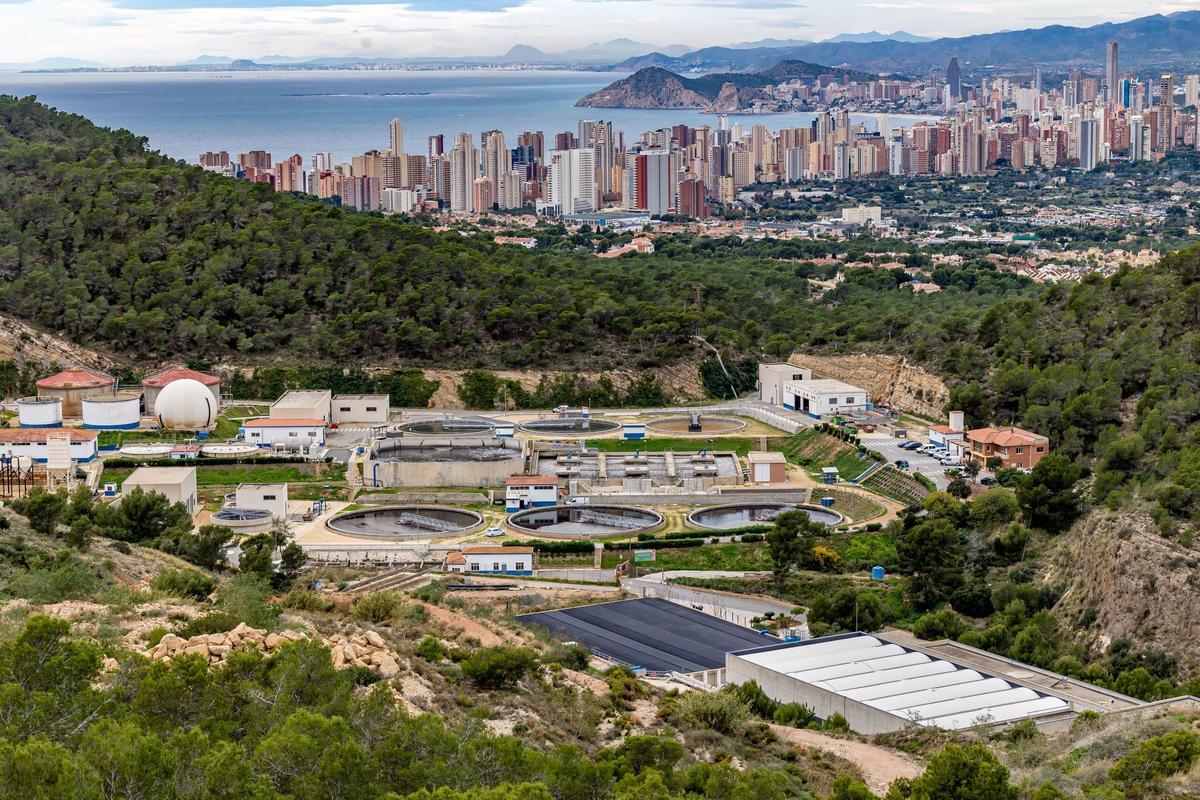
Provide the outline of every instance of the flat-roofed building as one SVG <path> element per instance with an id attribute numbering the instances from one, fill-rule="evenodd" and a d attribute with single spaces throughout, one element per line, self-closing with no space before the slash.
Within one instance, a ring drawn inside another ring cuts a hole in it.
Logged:
<path id="1" fill-rule="evenodd" d="M 871 408 L 868 395 L 865 389 L 835 379 L 815 379 L 799 381 L 788 381 L 783 385 L 783 407 L 804 413 L 815 419 L 821 419 L 826 416 L 859 412 Z"/>
<path id="2" fill-rule="evenodd" d="M 528 508 L 555 506 L 559 498 L 557 479 L 552 476 L 534 476 L 517 475 L 506 478 L 506 512 L 511 513 Z"/>
<path id="3" fill-rule="evenodd" d="M 196 467 L 138 467 L 124 480 L 121 490 L 124 496 L 135 488 L 140 488 L 145 492 L 162 493 L 170 503 L 182 503 L 191 515 L 195 513 L 197 504 L 197 494 Z"/>
<path id="4" fill-rule="evenodd" d="M 382 424 L 388 422 L 390 410 L 390 397 L 385 394 L 357 395 L 342 394 L 333 396 L 332 401 L 332 422 L 337 425 L 352 424 Z"/>
<path id="5" fill-rule="evenodd" d="M 271 405 L 269 415 L 270 419 L 289 419 L 318 420 L 325 424 L 331 422 L 332 393 L 328 390 L 289 390 Z"/>
<path id="6" fill-rule="evenodd" d="M 784 385 L 789 382 L 795 382 L 811 380 L 811 371 L 805 368 L 795 366 L 785 363 L 770 364 L 764 363 L 759 365 L 759 388 L 761 401 L 775 405 L 784 405 Z"/>
<path id="7" fill-rule="evenodd" d="M 754 483 L 786 483 L 786 458 L 782 452 L 752 451 L 747 454 L 750 481 Z"/>
<path id="8" fill-rule="evenodd" d="M 0 456 L 24 460 L 29 462 L 43 464 L 48 461 L 51 448 L 50 439 L 70 438 L 69 450 L 71 461 L 88 463 L 97 457 L 99 431 L 95 430 L 68 428 L 0 428 Z"/>
<path id="9" fill-rule="evenodd" d="M 271 484 L 254 483 L 252 484 L 241 484 L 236 488 L 234 504 L 235 508 L 270 511 L 275 521 L 286 521 L 288 517 L 288 483 Z"/>
<path id="10" fill-rule="evenodd" d="M 325 421 L 320 419 L 266 418 L 245 421 L 241 430 L 244 439 L 248 442 L 263 447 L 272 447 L 301 448 L 313 445 L 323 445 L 325 441 Z"/>
<path id="11" fill-rule="evenodd" d="M 446 567 L 447 571 L 486 574 L 532 575 L 534 567 L 534 551 L 533 547 L 513 546 L 499 546 L 493 547 L 481 546 L 479 547 L 465 547 L 460 553 L 452 552 L 447 556 Z"/>

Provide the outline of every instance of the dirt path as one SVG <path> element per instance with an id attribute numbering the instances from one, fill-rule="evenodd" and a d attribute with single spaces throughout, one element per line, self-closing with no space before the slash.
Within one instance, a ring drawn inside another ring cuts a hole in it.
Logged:
<path id="1" fill-rule="evenodd" d="M 835 755 L 856 765 L 862 773 L 865 781 L 872 792 L 881 796 L 885 794 L 889 785 L 896 779 L 902 777 L 914 778 L 922 772 L 922 768 L 909 756 L 861 742 L 838 738 L 808 730 L 802 730 L 772 724 L 771 729 L 785 742 L 798 746 L 817 750 Z"/>
<path id="2" fill-rule="evenodd" d="M 487 647 L 501 645 L 509 643 L 491 630 L 467 616 L 444 607 L 423 603 L 430 616 L 450 628 L 459 630 L 464 636 L 477 639 L 481 645 Z"/>

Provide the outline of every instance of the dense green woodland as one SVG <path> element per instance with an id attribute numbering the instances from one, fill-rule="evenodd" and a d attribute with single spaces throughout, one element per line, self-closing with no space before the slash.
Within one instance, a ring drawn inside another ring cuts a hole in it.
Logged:
<path id="1" fill-rule="evenodd" d="M 908 277 L 890 273 L 853 275 L 820 303 L 809 302 L 811 269 L 799 261 L 803 253 L 827 253 L 831 246 L 765 248 L 734 242 L 668 244 L 651 258 L 603 260 L 577 250 L 534 251 L 493 245 L 488 238 L 436 233 L 414 224 L 332 207 L 310 198 L 274 193 L 268 186 L 213 176 L 145 149 L 146 140 L 126 131 L 110 131 L 25 98 L 0 97 L 0 305 L 11 312 L 84 343 L 101 345 L 141 361 L 178 355 L 193 359 L 237 355 L 263 359 L 301 353 L 326 361 L 438 363 L 466 366 L 651 366 L 694 354 L 693 334 L 733 354 L 780 353 L 807 342 L 886 343 L 906 324 L 930 352 L 957 339 L 979 309 L 1010 293 L 1029 293 L 1029 282 L 982 267 L 965 271 L 969 285 L 928 297 L 895 288 Z M 694 306 L 697 285 L 702 287 L 702 308 Z"/>

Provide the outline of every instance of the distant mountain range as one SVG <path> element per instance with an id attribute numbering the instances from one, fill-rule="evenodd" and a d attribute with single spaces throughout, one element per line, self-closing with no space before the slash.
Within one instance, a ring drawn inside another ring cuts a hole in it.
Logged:
<path id="1" fill-rule="evenodd" d="M 784 61 L 763 72 L 711 74 L 698 77 L 686 78 L 658 67 L 645 68 L 579 100 L 577 106 L 602 108 L 669 109 L 700 109 L 716 112 L 734 112 L 748 108 L 756 99 L 765 98 L 764 87 L 799 78 L 830 74 L 859 81 L 873 79 L 874 75 L 799 61 Z"/>
<path id="2" fill-rule="evenodd" d="M 1119 42 L 1122 69 L 1196 69 L 1198 61 L 1196 44 L 1200 39 L 1200 11 L 1194 10 L 1148 16 L 1121 23 L 1106 23 L 1089 27 L 1051 26 L 1040 28 L 925 41 L 897 38 L 880 41 L 861 41 L 872 34 L 844 35 L 828 41 L 782 47 L 707 47 L 681 56 L 653 53 L 619 62 L 612 68 L 617 71 L 634 71 L 647 67 L 658 67 L 677 72 L 702 71 L 757 72 L 768 68 L 784 59 L 835 65 L 888 74 L 897 73 L 920 74 L 936 68 L 944 68 L 953 54 L 967 68 L 1093 68 L 1102 65 L 1107 41 Z M 900 31 L 892 37 L 909 36 Z"/>
<path id="3" fill-rule="evenodd" d="M 105 66 L 100 63 L 81 59 L 65 57 L 48 57 L 34 62 L 24 63 L 0 63 L 0 70 L 10 71 L 31 69 L 38 70 L 87 69 L 99 68 Z"/>

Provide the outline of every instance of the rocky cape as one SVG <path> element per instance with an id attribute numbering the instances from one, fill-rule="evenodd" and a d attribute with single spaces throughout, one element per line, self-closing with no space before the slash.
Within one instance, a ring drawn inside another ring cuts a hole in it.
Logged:
<path id="1" fill-rule="evenodd" d="M 647 67 L 600 90 L 581 98 L 575 105 L 579 107 L 648 109 L 697 109 L 720 113 L 741 111 L 750 108 L 754 101 L 768 98 L 767 87 L 789 81 L 826 75 L 854 80 L 871 80 L 875 75 L 800 61 L 782 61 L 766 71 L 751 73 L 721 73 L 688 78 L 659 67 Z"/>

